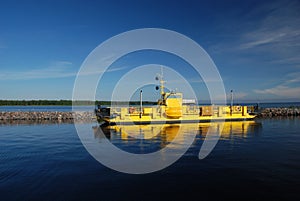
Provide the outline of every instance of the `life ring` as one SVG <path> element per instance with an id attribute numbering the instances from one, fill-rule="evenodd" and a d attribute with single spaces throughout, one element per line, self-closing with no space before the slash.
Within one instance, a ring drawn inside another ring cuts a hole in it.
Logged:
<path id="1" fill-rule="evenodd" d="M 237 106 L 236 109 L 237 111 L 241 111 L 241 107 L 239 106 Z"/>

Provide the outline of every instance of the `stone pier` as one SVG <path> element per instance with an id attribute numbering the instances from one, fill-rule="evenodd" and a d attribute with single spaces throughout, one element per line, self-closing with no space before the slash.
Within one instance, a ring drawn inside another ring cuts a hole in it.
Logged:
<path id="1" fill-rule="evenodd" d="M 47 112 L 27 111 L 15 111 L 13 112 L 0 112 L 0 121 L 22 120 L 27 120 L 25 121 L 32 120 L 34 121 L 39 120 L 81 120 L 92 121 L 96 118 L 93 112 L 75 112 L 77 113 L 71 112 Z"/>
<path id="2" fill-rule="evenodd" d="M 300 108 L 296 108 L 296 107 L 294 108 L 267 108 L 261 109 L 261 110 L 258 115 L 258 117 L 278 117 L 276 116 L 283 117 L 296 116 L 300 116 Z"/>

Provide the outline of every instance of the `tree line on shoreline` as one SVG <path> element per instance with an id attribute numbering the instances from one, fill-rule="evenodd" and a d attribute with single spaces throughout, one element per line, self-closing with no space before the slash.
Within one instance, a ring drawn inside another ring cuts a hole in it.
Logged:
<path id="1" fill-rule="evenodd" d="M 110 105 L 113 103 L 110 101 L 99 101 L 79 100 L 75 101 L 69 100 L 0 100 L 0 106 L 66 106 L 79 105 L 77 106 L 84 105 Z M 141 103 L 138 101 L 133 101 L 129 102 L 130 105 L 138 105 Z M 144 101 L 143 104 L 147 104 L 151 105 L 155 104 L 154 102 L 146 101 Z M 123 105 L 128 104 L 128 102 L 117 102 L 117 104 L 125 104 Z"/>

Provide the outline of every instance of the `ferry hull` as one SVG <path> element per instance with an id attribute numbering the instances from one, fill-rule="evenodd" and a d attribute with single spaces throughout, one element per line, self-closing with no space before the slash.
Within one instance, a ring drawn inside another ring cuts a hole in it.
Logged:
<path id="1" fill-rule="evenodd" d="M 106 116 L 97 115 L 97 119 L 99 123 L 103 123 L 106 125 L 133 125 L 156 124 L 174 124 L 197 123 L 214 122 L 237 121 L 246 121 L 253 120 L 257 115 L 251 115 L 245 112 L 235 113 L 233 114 L 229 112 L 229 114 L 220 114 L 201 116 L 197 113 L 192 113 L 186 114 L 179 118 L 169 118 L 164 114 L 160 114 L 154 115 L 154 113 L 138 114 L 140 113 L 132 114 L 124 113 L 123 109 L 123 113 L 117 114 L 116 113 L 110 117 Z M 219 108 L 216 110 L 220 110 Z"/>
<path id="2" fill-rule="evenodd" d="M 124 121 L 120 122 L 112 121 L 107 121 L 103 124 L 108 125 L 139 125 L 158 124 L 184 124 L 195 123 L 199 123 L 218 122 L 222 122 L 241 121 L 250 121 L 254 120 L 255 117 L 250 117 L 246 118 L 239 118 L 221 119 L 211 119 L 193 120 L 170 120 L 162 121 L 164 120 L 158 121 Z"/>

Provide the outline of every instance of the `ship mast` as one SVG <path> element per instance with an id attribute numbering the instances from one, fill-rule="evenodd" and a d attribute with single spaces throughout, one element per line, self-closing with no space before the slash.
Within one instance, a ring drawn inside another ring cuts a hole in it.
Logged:
<path id="1" fill-rule="evenodd" d="M 163 99 L 165 98 L 163 98 L 165 94 L 164 89 L 164 85 L 165 81 L 163 79 L 163 67 L 161 67 L 160 83 L 161 95 Z"/>
<path id="2" fill-rule="evenodd" d="M 164 90 L 164 85 L 165 81 L 163 79 L 163 68 L 161 65 L 161 73 L 156 76 L 156 80 L 159 80 L 160 84 L 159 88 L 158 86 L 157 89 L 160 88 L 161 99 L 159 99 L 158 104 L 159 105 L 165 105 L 166 103 L 166 94 Z"/>

